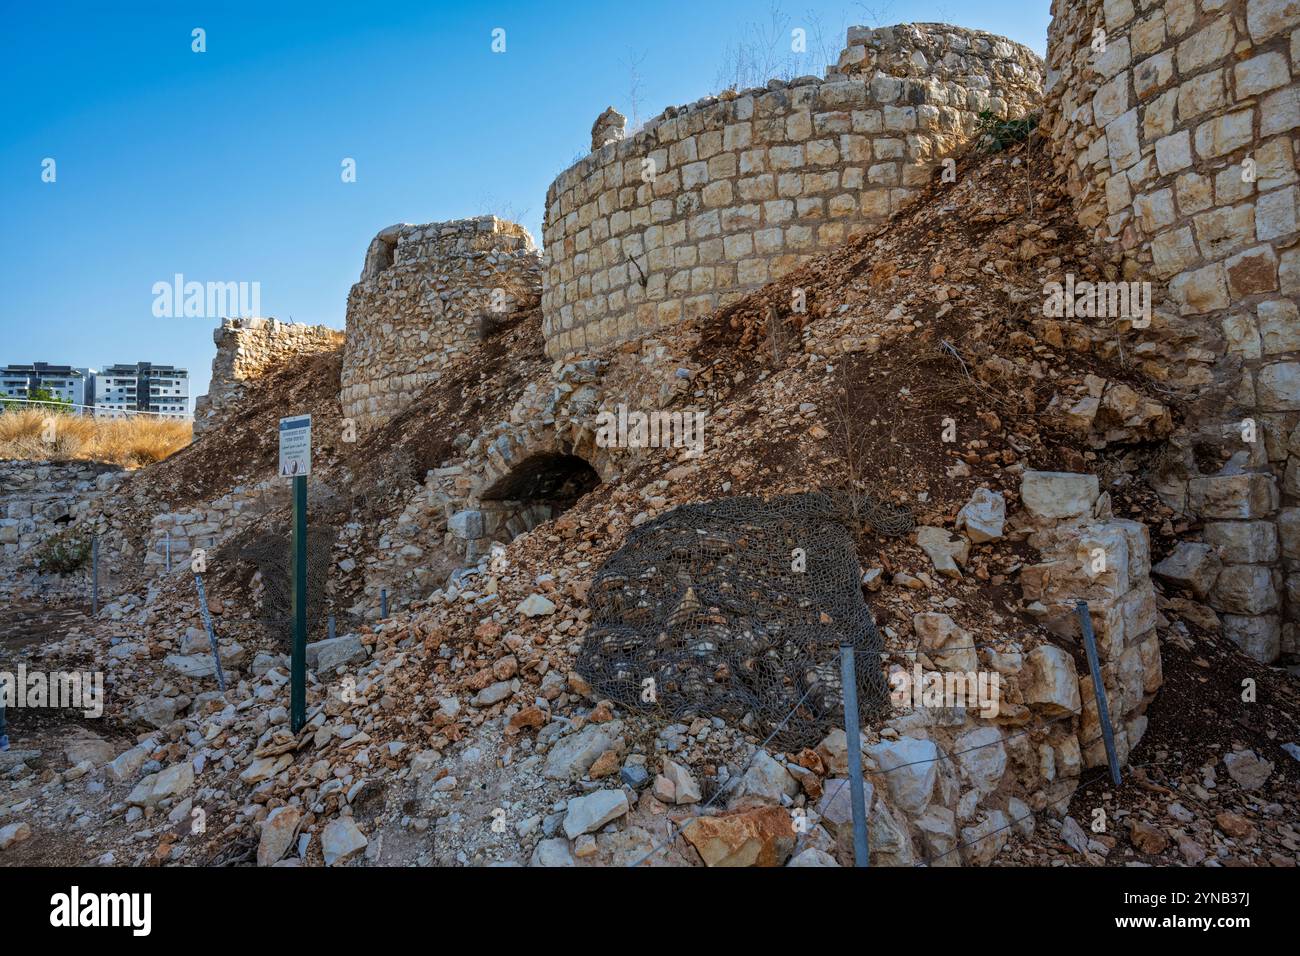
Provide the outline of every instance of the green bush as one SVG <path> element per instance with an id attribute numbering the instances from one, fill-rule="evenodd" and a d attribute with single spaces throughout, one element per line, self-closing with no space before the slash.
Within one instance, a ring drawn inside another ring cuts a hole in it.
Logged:
<path id="1" fill-rule="evenodd" d="M 976 132 L 979 138 L 980 147 L 983 151 L 992 153 L 1001 151 L 1016 143 L 1026 140 L 1037 126 L 1039 118 L 1037 114 L 1032 114 L 1022 118 L 1005 120 L 999 118 L 989 110 L 979 112 Z"/>
<path id="2" fill-rule="evenodd" d="M 90 537 L 81 533 L 68 530 L 61 532 L 47 539 L 38 547 L 34 556 L 34 564 L 38 570 L 47 573 L 69 574 L 85 567 L 90 560 L 92 545 Z"/>

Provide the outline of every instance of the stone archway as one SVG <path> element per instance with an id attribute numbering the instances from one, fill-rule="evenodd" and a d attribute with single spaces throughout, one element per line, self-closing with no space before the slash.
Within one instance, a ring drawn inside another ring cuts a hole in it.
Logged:
<path id="1" fill-rule="evenodd" d="M 523 459 L 479 494 L 479 510 L 482 515 L 484 536 L 495 540 L 508 541 L 560 515 L 601 483 L 601 476 L 583 457 L 558 451 L 539 451 Z"/>
<path id="2" fill-rule="evenodd" d="M 449 495 L 448 542 L 461 541 L 466 562 L 473 562 L 489 551 L 493 543 L 505 543 L 560 515 L 596 487 L 613 477 L 616 470 L 606 453 L 594 444 L 594 436 L 585 430 L 519 427 L 500 433 L 464 468 L 472 477 L 468 494 Z"/>

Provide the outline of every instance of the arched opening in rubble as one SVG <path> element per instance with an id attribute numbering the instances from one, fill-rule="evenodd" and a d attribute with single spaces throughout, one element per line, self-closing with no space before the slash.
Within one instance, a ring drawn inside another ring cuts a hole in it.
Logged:
<path id="1" fill-rule="evenodd" d="M 600 476 L 590 463 L 578 456 L 559 452 L 535 452 L 521 461 L 482 492 L 479 497 L 487 537 L 508 541 L 560 515 L 602 482 Z"/>

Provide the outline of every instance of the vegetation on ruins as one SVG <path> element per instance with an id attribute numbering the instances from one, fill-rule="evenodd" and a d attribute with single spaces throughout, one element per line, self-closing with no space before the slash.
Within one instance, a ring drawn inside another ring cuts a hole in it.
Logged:
<path id="1" fill-rule="evenodd" d="M 83 532 L 68 529 L 50 537 L 37 548 L 33 556 L 33 565 L 46 573 L 54 573 L 65 575 L 78 571 L 87 565 L 91 556 L 91 537 Z"/>

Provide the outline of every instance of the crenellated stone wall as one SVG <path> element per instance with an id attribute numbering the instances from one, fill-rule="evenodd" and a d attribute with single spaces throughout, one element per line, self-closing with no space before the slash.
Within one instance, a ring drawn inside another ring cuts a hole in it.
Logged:
<path id="1" fill-rule="evenodd" d="M 467 350 L 482 337 L 485 323 L 506 320 L 537 305 L 541 292 L 541 260 L 530 235 L 522 226 L 490 216 L 422 225 L 399 224 L 382 230 L 370 244 L 361 277 L 349 292 L 346 324 L 347 334 L 340 400 L 344 416 L 355 419 L 362 430 L 373 427 L 405 408 L 454 356 Z"/>
<path id="2" fill-rule="evenodd" d="M 1116 278 L 1154 283 L 1159 305 L 1150 328 L 1140 332 L 1135 357 L 1148 374 L 1181 390 L 1188 402 L 1182 460 L 1155 478 L 1167 503 L 1203 518 L 1208 556 L 1192 548 L 1179 556 L 1171 575 L 1196 556 L 1198 588 L 1208 574 L 1207 597 L 1235 641 L 1264 661 L 1297 647 L 1300 592 L 1300 376 L 1300 178 L 1295 171 L 1300 139 L 1300 5 L 1295 0 L 1053 0 L 1044 129 L 1058 168 L 1067 174 L 1079 221 L 1113 257 Z"/>
<path id="3" fill-rule="evenodd" d="M 1042 63 L 1029 49 L 990 34 L 924 22 L 877 29 L 851 28 L 846 49 L 824 80 L 809 76 L 738 92 L 728 91 L 661 114 L 630 138 L 609 142 L 560 175 L 548 189 L 543 230 L 548 261 L 542 303 L 547 353 L 553 357 L 575 354 L 707 313 L 788 272 L 861 231 L 884 222 L 913 198 L 944 156 L 971 136 L 984 109 L 1000 116 L 1021 116 L 1038 108 Z"/>
<path id="4" fill-rule="evenodd" d="M 196 436 L 210 423 L 218 410 L 238 400 L 245 382 L 259 377 L 271 368 L 293 355 L 332 351 L 343 346 L 343 332 L 326 326 L 313 326 L 282 322 L 274 318 L 225 318 L 213 336 L 217 349 L 212 364 L 212 371 L 208 394 L 196 399 L 194 429 Z"/>

